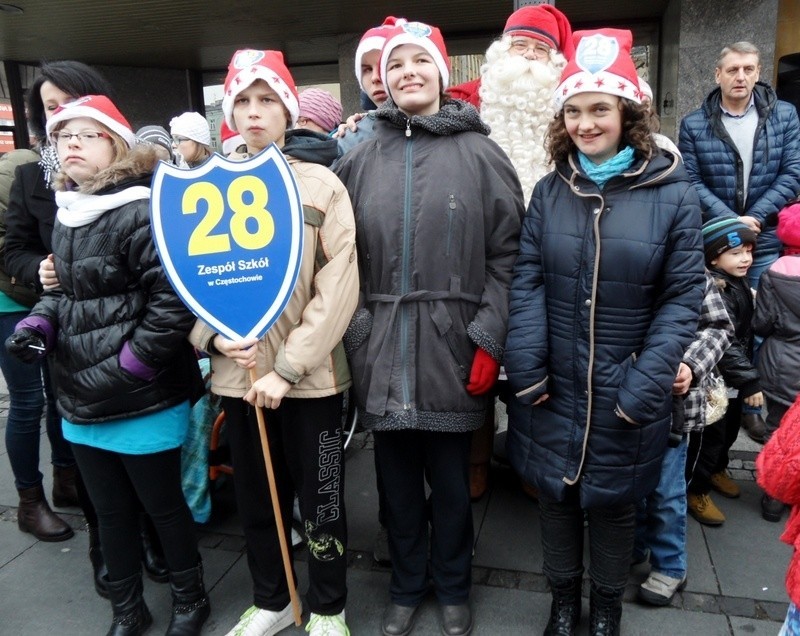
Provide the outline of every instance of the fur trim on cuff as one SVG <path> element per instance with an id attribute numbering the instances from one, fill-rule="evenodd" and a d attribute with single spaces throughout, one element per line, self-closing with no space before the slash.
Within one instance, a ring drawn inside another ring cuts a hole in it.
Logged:
<path id="1" fill-rule="evenodd" d="M 483 349 L 490 354 L 493 359 L 499 363 L 501 362 L 504 354 L 504 347 L 497 342 L 493 337 L 480 326 L 477 322 L 473 321 L 467 326 L 467 334 L 470 338 L 478 347 Z"/>
<path id="2" fill-rule="evenodd" d="M 343 342 L 346 354 L 348 358 L 367 340 L 372 330 L 373 322 L 373 316 L 366 308 L 362 308 L 355 313 L 351 320 L 343 337 Z"/>

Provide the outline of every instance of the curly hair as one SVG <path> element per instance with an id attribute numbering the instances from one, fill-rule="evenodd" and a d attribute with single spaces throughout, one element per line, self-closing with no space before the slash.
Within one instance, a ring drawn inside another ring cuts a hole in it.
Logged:
<path id="1" fill-rule="evenodd" d="M 622 136 L 621 147 L 629 146 L 633 147 L 637 158 L 649 158 L 653 155 L 656 145 L 652 137 L 651 121 L 648 106 L 644 104 L 638 104 L 626 98 L 620 98 L 620 106 L 622 118 Z M 564 112 L 562 107 L 550 124 L 546 138 L 547 151 L 551 161 L 556 162 L 565 161 L 572 152 L 576 150 L 576 146 L 567 131 L 564 119 Z"/>

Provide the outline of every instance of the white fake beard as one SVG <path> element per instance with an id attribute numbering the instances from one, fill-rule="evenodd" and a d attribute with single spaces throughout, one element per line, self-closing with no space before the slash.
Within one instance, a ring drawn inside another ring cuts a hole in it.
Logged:
<path id="1" fill-rule="evenodd" d="M 550 171 L 544 144 L 548 127 L 556 112 L 553 103 L 553 92 L 557 87 L 566 59 L 559 53 L 552 53 L 549 62 L 541 62 L 508 53 L 510 41 L 504 38 L 493 43 L 486 52 L 487 61 L 482 68 L 480 93 L 481 103 L 481 117 L 491 128 L 490 136 L 508 155 L 517 172 L 522 185 L 525 204 L 529 201 L 533 188 L 538 180 Z"/>

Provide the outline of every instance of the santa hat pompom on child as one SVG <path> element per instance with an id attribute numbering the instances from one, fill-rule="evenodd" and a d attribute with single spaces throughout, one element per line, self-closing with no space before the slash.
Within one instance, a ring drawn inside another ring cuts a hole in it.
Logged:
<path id="1" fill-rule="evenodd" d="M 574 33 L 575 54 L 569 61 L 562 74 L 560 83 L 554 93 L 555 107 L 560 110 L 566 101 L 576 94 L 588 92 L 599 92 L 625 98 L 637 103 L 641 103 L 642 97 L 638 76 L 631 56 L 632 34 L 630 30 L 603 28 L 603 29 L 580 31 Z"/>

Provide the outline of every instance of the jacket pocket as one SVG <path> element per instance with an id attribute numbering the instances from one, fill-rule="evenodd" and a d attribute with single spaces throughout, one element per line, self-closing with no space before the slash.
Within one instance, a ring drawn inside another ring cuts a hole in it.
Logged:
<path id="1" fill-rule="evenodd" d="M 440 336 L 445 343 L 450 354 L 450 359 L 455 375 L 461 381 L 465 383 L 469 375 L 471 363 L 474 356 L 475 348 L 466 332 L 466 326 L 455 323 L 444 301 L 432 301 L 430 305 L 430 316 Z"/>

